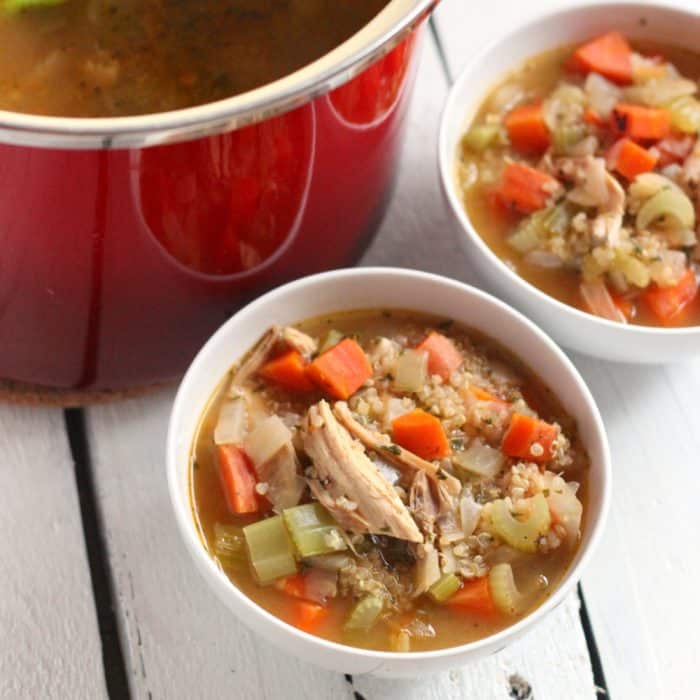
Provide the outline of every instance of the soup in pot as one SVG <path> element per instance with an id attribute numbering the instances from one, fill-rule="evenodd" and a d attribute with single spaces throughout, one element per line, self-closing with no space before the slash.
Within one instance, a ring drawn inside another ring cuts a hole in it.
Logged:
<path id="1" fill-rule="evenodd" d="M 356 33 L 387 4 L 385 0 L 0 0 L 0 109 L 53 116 L 86 117 L 126 116 L 166 111 L 207 103 L 247 91 L 282 77 L 321 57 Z"/>
<path id="2" fill-rule="evenodd" d="M 263 608 L 301 630 L 340 643 L 377 650 L 418 651 L 456 646 L 482 638 L 513 624 L 541 604 L 556 589 L 578 550 L 589 461 L 573 420 L 563 410 L 552 391 L 511 354 L 488 339 L 448 321 L 406 311 L 355 311 L 307 321 L 296 327 L 273 328 L 225 378 L 202 419 L 192 454 L 192 506 L 203 544 L 235 586 Z"/>

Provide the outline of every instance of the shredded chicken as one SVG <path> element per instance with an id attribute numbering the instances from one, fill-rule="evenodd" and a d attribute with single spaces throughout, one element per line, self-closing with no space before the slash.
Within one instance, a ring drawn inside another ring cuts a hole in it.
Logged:
<path id="1" fill-rule="evenodd" d="M 307 334 L 291 326 L 285 326 L 281 333 L 282 339 L 286 345 L 300 353 L 305 359 L 309 360 L 313 354 L 317 353 L 318 347 L 316 340 Z"/>
<path id="2" fill-rule="evenodd" d="M 435 523 L 438 516 L 438 507 L 434 499 L 430 488 L 430 484 L 426 472 L 422 471 L 418 471 L 415 475 L 409 493 L 409 507 L 414 517 L 420 528 L 428 540 L 432 540 L 435 530 Z"/>
<path id="3" fill-rule="evenodd" d="M 318 500 L 328 509 L 343 528 L 356 532 L 388 535 L 411 542 L 422 542 L 423 538 L 414 520 L 394 489 L 368 457 L 361 446 L 336 419 L 327 401 L 322 401 L 309 408 L 302 430 L 303 445 L 306 452 L 312 460 L 315 473 L 309 480 L 310 488 Z"/>
<path id="4" fill-rule="evenodd" d="M 231 387 L 237 387 L 241 385 L 260 368 L 281 337 L 281 329 L 277 326 L 272 326 L 265 334 L 256 345 L 236 371 L 231 382 Z"/>
<path id="5" fill-rule="evenodd" d="M 440 483 L 448 493 L 458 493 L 461 489 L 461 484 L 457 478 L 452 475 L 448 474 L 432 463 L 393 443 L 388 435 L 373 431 L 361 425 L 353 416 L 346 402 L 335 402 L 334 411 L 338 419 L 352 435 L 361 441 L 366 447 L 379 453 L 382 457 L 402 470 L 423 471 L 430 479 Z"/>
<path id="6" fill-rule="evenodd" d="M 265 496 L 272 504 L 275 511 L 280 512 L 285 509 L 298 505 L 305 487 L 304 481 L 300 474 L 300 466 L 293 445 L 289 441 L 273 457 L 263 464 L 256 467 L 256 472 L 261 482 L 269 484 Z"/>

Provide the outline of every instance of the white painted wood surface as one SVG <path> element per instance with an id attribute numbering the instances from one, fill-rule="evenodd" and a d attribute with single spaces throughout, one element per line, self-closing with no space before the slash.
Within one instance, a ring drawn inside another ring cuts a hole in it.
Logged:
<path id="1" fill-rule="evenodd" d="M 106 696 L 103 676 L 100 645 L 73 468 L 61 410 L 30 407 L 0 406 L 0 698 L 11 700 L 83 698 L 102 698 Z"/>
<path id="2" fill-rule="evenodd" d="M 254 700 L 350 698 L 354 690 L 341 676 L 305 665 L 255 639 L 213 596 L 192 566 L 176 531 L 166 493 L 163 446 L 173 391 L 165 391 L 144 399 L 90 409 L 87 416 L 99 499 L 107 532 L 109 556 L 119 595 L 118 613 L 124 639 L 130 684 L 136 698 L 209 698 L 227 695 Z M 506 700 L 509 696 L 508 678 L 515 672 L 531 684 L 538 700 L 592 700 L 595 695 L 587 649 L 578 616 L 577 598 L 573 597 L 537 629 L 513 647 L 474 665 L 416 682 L 401 683 L 356 677 L 354 688 L 369 700 L 400 698 L 404 700 L 475 698 L 482 700 Z M 364 259 L 364 264 L 399 264 L 469 278 L 468 265 L 456 241 L 449 235 L 438 187 L 434 146 L 437 125 L 447 86 L 432 39 L 429 35 L 410 117 L 409 134 L 395 196 L 379 236 Z"/>

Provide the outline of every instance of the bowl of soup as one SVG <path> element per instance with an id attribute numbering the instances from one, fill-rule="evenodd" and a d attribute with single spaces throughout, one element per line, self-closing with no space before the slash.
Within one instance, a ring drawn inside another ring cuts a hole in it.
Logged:
<path id="1" fill-rule="evenodd" d="M 180 532 L 197 567 L 219 598 L 240 620 L 275 645 L 303 659 L 340 672 L 408 676 L 455 666 L 503 648 L 559 604 L 574 586 L 601 533 L 609 500 L 610 464 L 606 435 L 593 399 L 573 365 L 547 336 L 512 308 L 476 289 L 438 276 L 388 267 L 327 272 L 288 284 L 251 303 L 223 325 L 198 354 L 180 386 L 172 412 L 167 439 L 167 469 L 170 494 Z"/>
<path id="2" fill-rule="evenodd" d="M 487 281 L 567 347 L 604 358 L 630 362 L 672 362 L 700 354 L 700 264 L 698 179 L 700 170 L 700 100 L 697 95 L 700 72 L 699 16 L 695 13 L 646 5 L 612 4 L 571 8 L 543 16 L 501 38 L 472 61 L 454 85 L 442 118 L 439 152 L 443 190 L 461 238 Z"/>
<path id="3" fill-rule="evenodd" d="M 0 2 L 0 234 L 3 252 L 0 274 L 0 378 L 2 389 L 67 402 L 78 402 L 177 378 L 203 341 L 240 306 L 275 284 L 316 271 L 351 264 L 366 247 L 378 225 L 390 196 L 409 98 L 417 66 L 423 23 L 436 0 L 190 0 L 175 3 L 75 0 L 40 2 Z"/>

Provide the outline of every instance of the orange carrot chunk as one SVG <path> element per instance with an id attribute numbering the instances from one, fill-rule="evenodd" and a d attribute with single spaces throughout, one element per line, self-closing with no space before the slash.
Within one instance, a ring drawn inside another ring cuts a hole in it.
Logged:
<path id="1" fill-rule="evenodd" d="M 676 285 L 668 287 L 661 287 L 656 284 L 651 285 L 643 295 L 644 300 L 652 311 L 662 322 L 666 323 L 672 320 L 680 314 L 684 308 L 696 298 L 698 291 L 698 280 L 690 267 Z"/>
<path id="2" fill-rule="evenodd" d="M 259 510 L 259 500 L 255 489 L 256 481 L 251 463 L 243 450 L 232 444 L 218 445 L 218 452 L 219 474 L 228 508 L 233 514 L 243 514 L 254 513 Z"/>
<path id="3" fill-rule="evenodd" d="M 456 610 L 475 614 L 485 617 L 493 616 L 498 612 L 493 600 L 489 585 L 488 577 L 483 577 L 469 581 L 464 582 L 461 588 L 451 597 L 446 601 L 445 605 Z"/>
<path id="4" fill-rule="evenodd" d="M 444 457 L 450 452 L 449 443 L 442 425 L 438 418 L 420 409 L 415 409 L 392 420 L 392 430 L 394 442 L 417 455 L 428 460 Z"/>
<path id="5" fill-rule="evenodd" d="M 547 149 L 550 144 L 550 134 L 544 119 L 541 103 L 517 107 L 507 114 L 504 121 L 511 144 L 516 150 L 524 154 L 535 154 L 540 153 Z"/>
<path id="6" fill-rule="evenodd" d="M 506 206 L 516 210 L 523 214 L 528 214 L 545 207 L 553 194 L 559 187 L 557 180 L 546 173 L 520 163 L 509 163 L 503 171 L 500 182 L 496 188 L 496 192 Z"/>
<path id="7" fill-rule="evenodd" d="M 291 621 L 294 626 L 305 632 L 312 633 L 317 629 L 320 624 L 329 614 L 329 609 L 319 604 L 304 600 L 295 600 L 292 607 L 292 612 Z"/>
<path id="8" fill-rule="evenodd" d="M 634 302 L 630 298 L 619 295 L 611 294 L 613 302 L 627 320 L 630 321 L 635 315 L 636 310 Z"/>
<path id="9" fill-rule="evenodd" d="M 273 583 L 274 587 L 291 597 L 302 599 L 306 599 L 306 583 L 303 574 L 298 573 L 293 575 L 278 579 Z"/>
<path id="10" fill-rule="evenodd" d="M 608 152 L 607 159 L 608 168 L 616 171 L 629 180 L 633 179 L 638 175 L 653 170 L 658 160 L 658 156 L 646 149 L 638 145 L 628 138 L 622 138 L 615 143 Z"/>
<path id="11" fill-rule="evenodd" d="M 592 72 L 598 73 L 618 84 L 628 84 L 632 82 L 633 76 L 631 58 L 631 49 L 626 39 L 618 32 L 610 32 L 595 39 L 579 47 L 572 56 L 570 66 L 574 69 L 585 73 Z"/>
<path id="12" fill-rule="evenodd" d="M 267 362 L 259 371 L 259 374 L 267 380 L 280 386 L 289 391 L 296 392 L 307 392 L 315 389 L 314 385 L 306 374 L 306 368 L 301 354 L 295 350 L 291 350 Z"/>
<path id="13" fill-rule="evenodd" d="M 427 367 L 429 376 L 438 375 L 444 380 L 449 380 L 451 374 L 461 366 L 464 360 L 462 356 L 451 340 L 443 335 L 436 332 L 432 332 L 417 346 L 417 350 L 426 352 L 428 357 L 428 363 Z"/>
<path id="14" fill-rule="evenodd" d="M 589 125 L 597 127 L 601 127 L 605 126 L 606 122 L 597 112 L 590 108 L 586 108 L 583 115 L 583 121 Z"/>
<path id="15" fill-rule="evenodd" d="M 363 350 L 355 340 L 347 338 L 338 343 L 314 360 L 307 368 L 307 374 L 308 378 L 330 396 L 337 399 L 346 400 L 361 387 L 372 374 L 372 367 Z"/>
<path id="16" fill-rule="evenodd" d="M 613 128 L 621 135 L 625 136 L 634 141 L 655 141 L 667 137 L 671 131 L 671 122 L 669 113 L 666 109 L 646 107 L 638 105 L 619 103 L 614 108 L 611 117 Z"/>
<path id="17" fill-rule="evenodd" d="M 553 442 L 557 435 L 557 430 L 555 426 L 543 421 L 518 413 L 513 413 L 509 426 L 503 438 L 501 450 L 508 456 L 535 462 L 545 462 L 551 459 Z"/>

